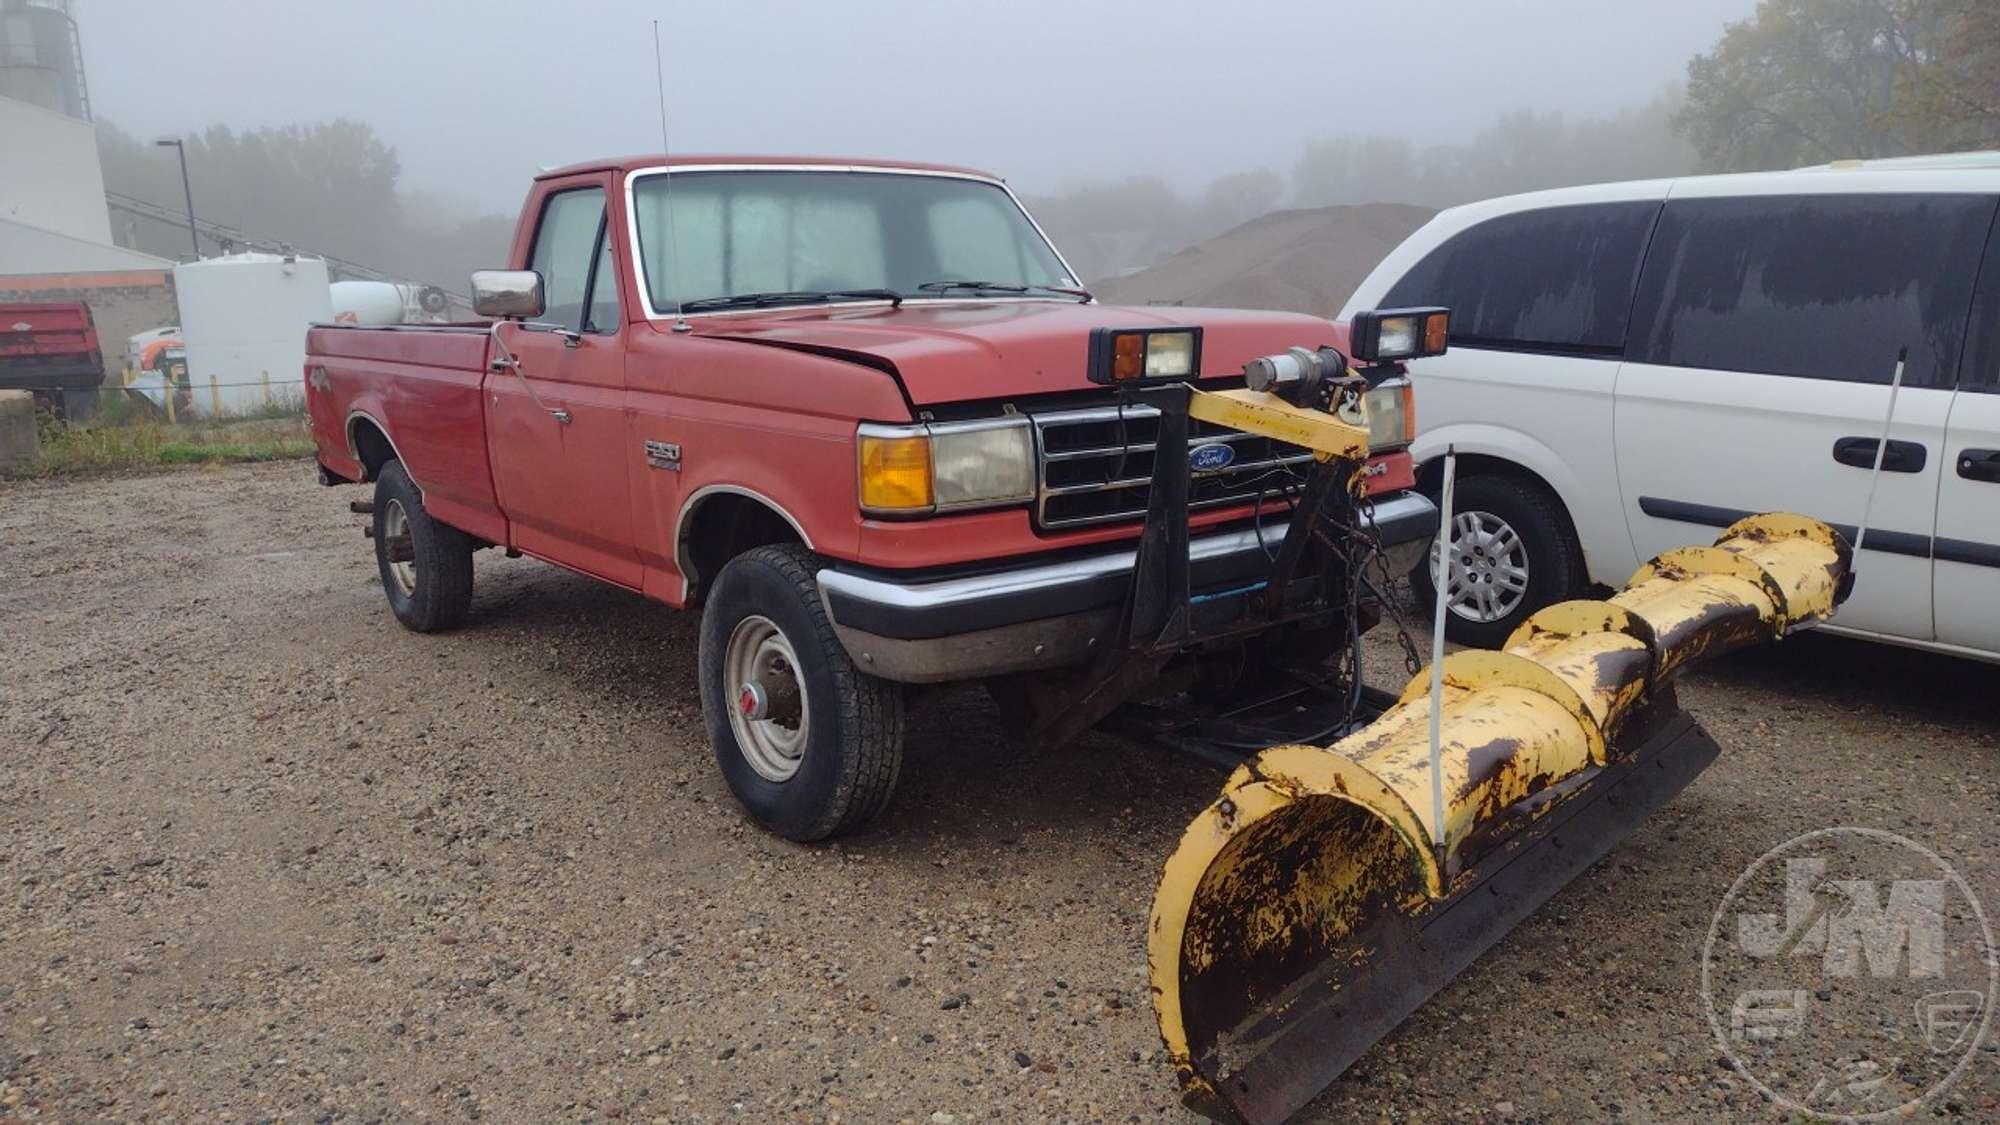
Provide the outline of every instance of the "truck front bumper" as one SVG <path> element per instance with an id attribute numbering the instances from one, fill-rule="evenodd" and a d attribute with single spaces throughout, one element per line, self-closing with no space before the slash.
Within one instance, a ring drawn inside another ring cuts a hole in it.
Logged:
<path id="1" fill-rule="evenodd" d="M 917 578 L 834 565 L 817 572 L 821 599 L 841 641 L 860 670 L 895 682 L 921 683 L 956 681 L 1077 664 L 1111 636 L 1129 590 L 1136 549 L 1122 549 L 963 575 Z M 1265 576 L 1287 524 L 1275 521 L 1261 528 L 1243 527 L 1194 538 L 1190 541 L 1191 580 L 1197 592 L 1238 585 Z M 1413 491 L 1384 498 L 1373 506 L 1373 520 L 1393 573 L 1400 575 L 1415 566 L 1437 532 L 1438 511 L 1429 499 Z"/>

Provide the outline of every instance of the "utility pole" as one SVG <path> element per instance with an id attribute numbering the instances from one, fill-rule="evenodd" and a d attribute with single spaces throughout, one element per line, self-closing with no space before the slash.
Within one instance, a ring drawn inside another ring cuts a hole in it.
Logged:
<path id="1" fill-rule="evenodd" d="M 200 253 L 185 150 L 183 140 L 176 138 L 163 138 L 156 141 L 156 145 L 163 147 L 174 147 L 178 153 L 186 207 L 191 247 L 194 260 L 200 260 Z"/>

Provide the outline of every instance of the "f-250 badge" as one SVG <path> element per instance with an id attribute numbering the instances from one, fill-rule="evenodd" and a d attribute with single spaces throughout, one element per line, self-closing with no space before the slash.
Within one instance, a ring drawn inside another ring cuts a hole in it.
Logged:
<path id="1" fill-rule="evenodd" d="M 652 468 L 678 472 L 681 467 L 681 446 L 677 443 L 648 440 L 644 442 L 644 450 L 648 463 Z"/>

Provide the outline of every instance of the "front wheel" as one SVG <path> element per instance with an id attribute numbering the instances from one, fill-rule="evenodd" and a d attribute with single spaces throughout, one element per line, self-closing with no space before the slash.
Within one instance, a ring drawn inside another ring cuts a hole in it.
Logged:
<path id="1" fill-rule="evenodd" d="M 1448 602 L 1445 636 L 1458 644 L 1497 649 L 1532 612 L 1554 602 L 1578 596 L 1587 585 L 1580 550 L 1559 500 L 1538 485 L 1503 476 L 1483 475 L 1460 479 L 1455 486 L 1450 556 L 1443 568 Z M 1433 546 L 1427 565 L 1420 563 L 1411 575 L 1413 587 L 1426 606 L 1436 604 L 1437 547 Z"/>
<path id="2" fill-rule="evenodd" d="M 713 752 L 732 793 L 751 816 L 769 831 L 799 842 L 817 841 L 860 829 L 887 807 L 900 771 L 904 731 L 903 697 L 898 686 L 859 671 L 838 639 L 820 601 L 812 556 L 800 546 L 765 546 L 742 554 L 721 569 L 710 592 L 700 628 L 699 663 L 704 714 Z"/>

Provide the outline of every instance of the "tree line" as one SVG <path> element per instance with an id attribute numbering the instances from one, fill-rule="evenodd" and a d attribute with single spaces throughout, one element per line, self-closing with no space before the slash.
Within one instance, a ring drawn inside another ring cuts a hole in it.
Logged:
<path id="1" fill-rule="evenodd" d="M 1278 208 L 1393 201 L 1441 207 L 1488 197 L 1563 185 L 1719 171 L 1778 169 L 1842 159 L 2000 148 L 2000 0 L 1764 0 L 1750 19 L 1729 26 L 1711 49 L 1689 61 L 1686 83 L 1644 105 L 1594 117 L 1528 112 L 1507 113 L 1463 144 L 1418 146 L 1396 135 L 1331 136 L 1308 143 L 1285 170 L 1269 167 L 1227 174 L 1185 193 L 1155 174 L 1075 184 L 1027 200 L 1034 213 L 1087 280 L 1126 273 Z M 470 216 L 449 202 L 402 188 L 398 156 L 364 123 L 339 120 L 314 125 L 239 131 L 216 125 L 186 140 L 198 216 L 255 238 L 349 259 L 390 274 L 462 291 L 469 271 L 500 261 L 512 231 L 513 216 Z M 107 192 L 179 210 L 179 169 L 169 154 L 103 123 L 98 130 Z M 185 228 L 113 207 L 114 229 L 122 243 L 170 257 L 186 253 Z"/>

